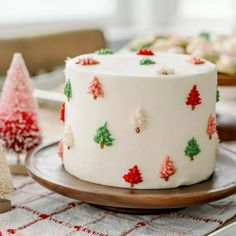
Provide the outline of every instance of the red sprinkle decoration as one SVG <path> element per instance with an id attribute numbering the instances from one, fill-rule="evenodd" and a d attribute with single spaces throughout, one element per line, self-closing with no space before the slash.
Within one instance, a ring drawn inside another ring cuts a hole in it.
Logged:
<path id="1" fill-rule="evenodd" d="M 187 61 L 192 64 L 198 65 L 199 64 L 203 64 L 206 62 L 204 60 L 200 58 L 195 56 L 191 56 Z"/>
<path id="2" fill-rule="evenodd" d="M 175 174 L 176 172 L 176 168 L 174 166 L 173 162 L 170 158 L 169 156 L 166 156 L 161 166 L 159 176 L 166 181 L 168 181 L 170 176 Z"/>
<path id="3" fill-rule="evenodd" d="M 134 167 L 130 168 L 128 172 L 122 177 L 125 181 L 131 184 L 131 188 L 136 184 L 143 182 L 141 174 L 136 164 Z"/>
<path id="4" fill-rule="evenodd" d="M 65 104 L 64 102 L 61 106 L 60 113 L 60 119 L 63 123 L 65 120 Z"/>
<path id="5" fill-rule="evenodd" d="M 94 65 L 99 64 L 101 63 L 97 60 L 91 57 L 86 57 L 82 58 L 79 58 L 77 62 L 75 63 L 83 66 L 88 65 Z"/>
<path id="6" fill-rule="evenodd" d="M 137 51 L 137 55 L 142 55 L 151 56 L 155 54 L 151 51 L 153 50 L 145 49 L 140 49 Z"/>
<path id="7" fill-rule="evenodd" d="M 191 105 L 192 110 L 194 110 L 196 105 L 202 104 L 201 103 L 201 101 L 200 94 L 197 89 L 197 85 L 194 85 L 189 93 L 186 101 L 186 105 Z"/>
<path id="8" fill-rule="evenodd" d="M 15 234 L 15 230 L 13 229 L 7 229 L 7 233 L 10 234 Z"/>

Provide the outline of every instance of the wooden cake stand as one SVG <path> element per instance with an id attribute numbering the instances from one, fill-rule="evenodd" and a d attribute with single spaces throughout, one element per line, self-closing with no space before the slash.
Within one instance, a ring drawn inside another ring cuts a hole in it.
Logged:
<path id="1" fill-rule="evenodd" d="M 218 86 L 236 86 L 236 74 L 232 75 L 220 73 L 218 73 Z"/>
<path id="2" fill-rule="evenodd" d="M 233 154 L 225 149 L 221 148 L 218 156 L 217 157 L 217 166 L 214 175 L 206 181 L 194 185 L 165 190 L 134 190 L 121 188 L 117 188 L 100 185 L 81 180 L 71 175 L 65 171 L 57 153 L 57 146 L 60 139 L 57 138 L 44 144 L 39 147 L 26 157 L 25 165 L 30 175 L 40 184 L 49 189 L 62 195 L 83 201 L 106 209 L 125 213 L 144 214 L 151 214 L 156 212 L 160 213 L 165 209 L 170 209 L 187 207 L 193 205 L 200 204 L 216 200 L 226 197 L 236 192 L 236 155 Z"/>

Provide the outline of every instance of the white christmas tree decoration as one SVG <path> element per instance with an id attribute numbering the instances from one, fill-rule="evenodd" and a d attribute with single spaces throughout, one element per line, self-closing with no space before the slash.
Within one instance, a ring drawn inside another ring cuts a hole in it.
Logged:
<path id="1" fill-rule="evenodd" d="M 13 191 L 13 187 L 12 180 L 10 172 L 9 167 L 5 158 L 5 156 L 2 148 L 2 144 L 1 142 L 0 151 L 0 199 L 2 199 L 7 198 L 12 191 Z"/>
<path id="2" fill-rule="evenodd" d="M 160 75 L 164 75 L 175 74 L 175 70 L 172 68 L 167 67 L 163 67 L 161 68 L 155 72 Z"/>
<path id="3" fill-rule="evenodd" d="M 68 149 L 70 149 L 74 144 L 74 142 L 72 130 L 70 126 L 69 125 L 65 125 L 64 130 L 64 139 L 63 141 L 65 145 L 67 148 Z"/>
<path id="4" fill-rule="evenodd" d="M 140 133 L 141 130 L 145 127 L 147 120 L 147 115 L 143 110 L 139 108 L 140 109 L 136 109 L 134 116 L 134 125 L 136 133 Z"/>

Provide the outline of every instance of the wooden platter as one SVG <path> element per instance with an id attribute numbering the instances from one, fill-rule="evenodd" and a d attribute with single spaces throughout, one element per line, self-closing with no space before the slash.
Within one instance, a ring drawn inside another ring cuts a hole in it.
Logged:
<path id="1" fill-rule="evenodd" d="M 153 213 L 162 209 L 170 209 L 186 207 L 193 205 L 200 204 L 220 199 L 228 196 L 236 192 L 236 155 L 225 149 L 221 148 L 217 157 L 217 163 L 216 170 L 213 176 L 206 181 L 194 185 L 165 190 L 134 190 L 104 186 L 84 181 L 74 177 L 66 172 L 63 167 L 57 153 L 57 145 L 60 139 L 57 138 L 43 144 L 26 157 L 25 163 L 28 173 L 40 184 L 49 189 L 62 195 L 83 201 L 110 210 L 128 213 L 143 214 Z"/>
<path id="2" fill-rule="evenodd" d="M 220 73 L 218 73 L 218 86 L 236 86 L 236 74 L 232 75 Z"/>

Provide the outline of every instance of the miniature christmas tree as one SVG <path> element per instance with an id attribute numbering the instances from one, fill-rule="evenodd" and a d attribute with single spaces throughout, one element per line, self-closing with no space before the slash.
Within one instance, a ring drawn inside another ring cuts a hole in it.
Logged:
<path id="1" fill-rule="evenodd" d="M 72 96 L 72 92 L 71 83 L 69 79 L 68 79 L 65 84 L 64 91 L 64 93 L 68 99 L 68 102 Z"/>
<path id="2" fill-rule="evenodd" d="M 198 86 L 194 85 L 189 94 L 186 101 L 186 105 L 191 105 L 193 111 L 195 108 L 195 106 L 201 104 L 201 101 L 200 94 L 197 89 L 197 87 Z"/>
<path id="3" fill-rule="evenodd" d="M 65 146 L 68 148 L 66 149 L 70 149 L 74 144 L 74 140 L 72 130 L 70 126 L 68 125 L 67 124 L 64 128 L 64 141 L 63 139 Z"/>
<path id="4" fill-rule="evenodd" d="M 0 147 L 0 199 L 2 199 L 7 198 L 9 194 L 13 191 L 13 187 L 12 180 L 9 168 L 5 158 L 4 153 L 2 149 L 2 147 Z"/>
<path id="5" fill-rule="evenodd" d="M 62 161 L 63 159 L 63 143 L 61 140 L 58 145 L 58 154 L 61 159 Z"/>
<path id="6" fill-rule="evenodd" d="M 97 60 L 91 57 L 86 57 L 82 58 L 79 58 L 76 62 L 76 64 L 83 66 L 94 65 L 100 64 L 101 63 Z"/>
<path id="7" fill-rule="evenodd" d="M 215 119 L 211 114 L 209 117 L 206 131 L 209 136 L 209 139 L 213 138 L 212 137 L 212 133 L 213 135 L 216 131 L 216 126 Z"/>
<path id="8" fill-rule="evenodd" d="M 135 184 L 139 184 L 139 183 L 143 182 L 141 173 L 140 172 L 137 165 L 133 166 L 135 167 L 130 168 L 128 172 L 122 177 L 127 183 L 131 183 L 130 184 L 131 189 Z"/>
<path id="9" fill-rule="evenodd" d="M 60 113 L 60 119 L 63 123 L 65 120 L 65 104 L 64 102 L 61 106 Z"/>
<path id="10" fill-rule="evenodd" d="M 36 103 L 33 97 L 32 90 L 30 84 L 30 77 L 21 54 L 15 52 L 12 62 L 8 71 L 6 80 L 4 85 L 0 103 L 0 137 L 4 142 L 4 146 L 7 150 L 15 152 L 19 157 L 19 154 L 27 152 L 31 150 L 40 143 L 41 139 L 40 131 L 37 120 L 36 107 Z"/>
<path id="11" fill-rule="evenodd" d="M 114 51 L 110 49 L 106 48 L 101 48 L 100 50 L 96 51 L 97 54 L 102 55 L 107 55 L 114 54 Z"/>
<path id="12" fill-rule="evenodd" d="M 219 102 L 220 100 L 220 93 L 218 89 L 217 88 L 216 95 L 216 102 Z"/>
<path id="13" fill-rule="evenodd" d="M 143 128 L 145 125 L 147 120 L 147 116 L 145 112 L 141 109 L 137 109 L 135 112 L 134 121 L 134 125 L 136 133 L 140 133 L 141 129 L 143 129 Z"/>
<path id="14" fill-rule="evenodd" d="M 88 93 L 91 94 L 92 94 L 94 99 L 97 99 L 97 97 L 103 97 L 104 94 L 101 83 L 99 82 L 98 78 L 94 77 L 90 84 L 90 85 L 88 89 Z"/>
<path id="15" fill-rule="evenodd" d="M 155 64 L 157 63 L 153 60 L 149 58 L 144 58 L 140 60 L 139 64 L 142 65 L 148 65 Z"/>
<path id="16" fill-rule="evenodd" d="M 189 157 L 190 157 L 191 162 L 193 159 L 194 161 L 194 156 L 198 155 L 201 151 L 199 146 L 195 138 L 193 136 L 193 138 L 189 140 L 185 149 L 185 155 Z"/>
<path id="17" fill-rule="evenodd" d="M 153 51 L 148 49 L 140 49 L 137 51 L 137 55 L 143 55 L 150 56 L 154 55 Z"/>
<path id="18" fill-rule="evenodd" d="M 107 128 L 107 122 L 105 122 L 105 124 L 99 128 L 97 129 L 96 134 L 94 137 L 94 141 L 98 144 L 100 144 L 100 146 L 103 150 L 105 144 L 107 146 L 112 146 L 113 144 L 114 139 L 111 136 L 110 132 Z"/>
<path id="19" fill-rule="evenodd" d="M 163 180 L 168 181 L 170 176 L 175 174 L 176 172 L 176 168 L 174 166 L 173 161 L 169 158 L 171 157 L 167 156 L 166 157 L 163 162 L 160 169 L 160 178 L 165 179 Z"/>

